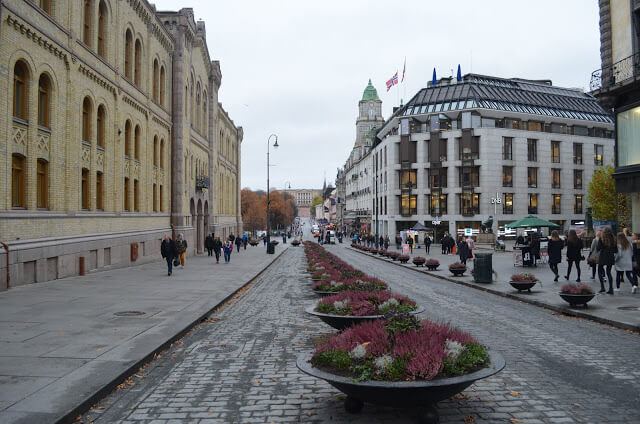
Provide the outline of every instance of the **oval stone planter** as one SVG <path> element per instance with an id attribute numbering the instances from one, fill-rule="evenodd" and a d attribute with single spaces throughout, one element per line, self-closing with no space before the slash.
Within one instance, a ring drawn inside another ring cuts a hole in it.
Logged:
<path id="1" fill-rule="evenodd" d="M 413 261 L 413 264 L 417 266 L 418 267 L 424 266 L 425 262 L 421 261 Z"/>
<path id="2" fill-rule="evenodd" d="M 449 270 L 454 276 L 458 277 L 463 276 L 466 271 L 466 269 L 449 269 Z"/>
<path id="3" fill-rule="evenodd" d="M 569 303 L 572 308 L 579 305 L 584 305 L 584 308 L 587 308 L 587 303 L 592 300 L 595 296 L 595 294 L 574 294 L 562 293 L 560 292 L 559 294 L 562 299 Z"/>
<path id="4" fill-rule="evenodd" d="M 353 325 L 368 321 L 374 321 L 383 318 L 384 315 L 360 316 L 350 316 L 332 315 L 314 311 L 316 305 L 313 305 L 305 309 L 305 313 L 319 317 L 324 322 L 330 326 L 340 331 Z M 424 308 L 419 306 L 416 310 L 411 312 L 411 314 L 418 314 L 424 311 Z"/>
<path id="5" fill-rule="evenodd" d="M 440 265 L 431 265 L 425 264 L 424 266 L 430 271 L 437 271 L 439 266 Z"/>
<path id="6" fill-rule="evenodd" d="M 510 285 L 515 288 L 519 292 L 527 290 L 527 291 L 531 292 L 531 288 L 537 283 L 537 281 L 529 282 L 518 282 L 510 281 Z"/>
<path id="7" fill-rule="evenodd" d="M 337 292 L 323 291 L 313 290 L 314 293 L 319 296 L 322 297 L 333 295 L 334 295 L 340 292 Z"/>
<path id="8" fill-rule="evenodd" d="M 461 392 L 476 381 L 489 377 L 501 371 L 505 366 L 505 360 L 499 353 L 489 350 L 490 362 L 488 367 L 463 376 L 444 378 L 427 381 L 401 381 L 393 382 L 373 381 L 357 382 L 351 377 L 342 377 L 313 367 L 310 362 L 311 354 L 303 354 L 298 357 L 296 365 L 303 372 L 314 377 L 324 380 L 348 396 L 345 401 L 345 408 L 347 412 L 354 413 L 360 412 L 365 402 L 380 405 L 402 408 L 423 408 L 422 423 L 438 423 L 439 419 L 435 407 L 436 403 Z"/>

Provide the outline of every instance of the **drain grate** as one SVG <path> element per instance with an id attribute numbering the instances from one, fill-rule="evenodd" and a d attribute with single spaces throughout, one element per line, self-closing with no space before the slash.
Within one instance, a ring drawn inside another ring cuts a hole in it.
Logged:
<path id="1" fill-rule="evenodd" d="M 141 316 L 146 314 L 145 312 L 141 311 L 122 311 L 114 313 L 115 316 L 124 317 L 128 317 Z"/>
<path id="2" fill-rule="evenodd" d="M 619 310 L 628 311 L 640 311 L 640 306 L 621 306 L 623 307 L 618 307 Z"/>
<path id="3" fill-rule="evenodd" d="M 239 346 L 232 345 L 226 344 L 222 344 L 218 345 L 206 345 L 202 346 L 199 350 L 205 350 L 209 353 L 231 353 L 236 351 L 239 350 Z"/>

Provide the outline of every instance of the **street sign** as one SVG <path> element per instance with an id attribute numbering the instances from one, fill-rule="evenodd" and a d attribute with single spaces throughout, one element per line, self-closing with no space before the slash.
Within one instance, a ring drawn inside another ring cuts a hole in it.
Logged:
<path id="1" fill-rule="evenodd" d="M 439 220 L 432 220 L 432 225 L 440 225 L 441 223 L 441 221 Z"/>
<path id="2" fill-rule="evenodd" d="M 467 236 L 472 236 L 473 234 L 473 232 L 471 228 L 465 228 L 464 231 L 464 235 Z"/>

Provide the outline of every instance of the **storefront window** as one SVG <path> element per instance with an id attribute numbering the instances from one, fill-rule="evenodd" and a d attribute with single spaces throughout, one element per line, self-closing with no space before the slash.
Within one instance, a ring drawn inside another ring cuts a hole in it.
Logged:
<path id="1" fill-rule="evenodd" d="M 640 164 L 640 142 L 637 141 L 640 139 L 640 106 L 627 111 L 617 114 L 617 166 L 623 166 L 636 165 Z"/>

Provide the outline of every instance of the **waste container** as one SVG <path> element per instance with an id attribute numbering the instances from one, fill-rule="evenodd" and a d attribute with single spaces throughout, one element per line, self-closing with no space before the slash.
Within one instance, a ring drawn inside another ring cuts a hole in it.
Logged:
<path id="1" fill-rule="evenodd" d="M 267 254 L 274 254 L 275 252 L 275 244 L 273 242 L 269 242 L 267 245 Z"/>
<path id="2" fill-rule="evenodd" d="M 492 283 L 492 253 L 476 253 L 474 260 L 474 281 L 478 283 Z"/>

